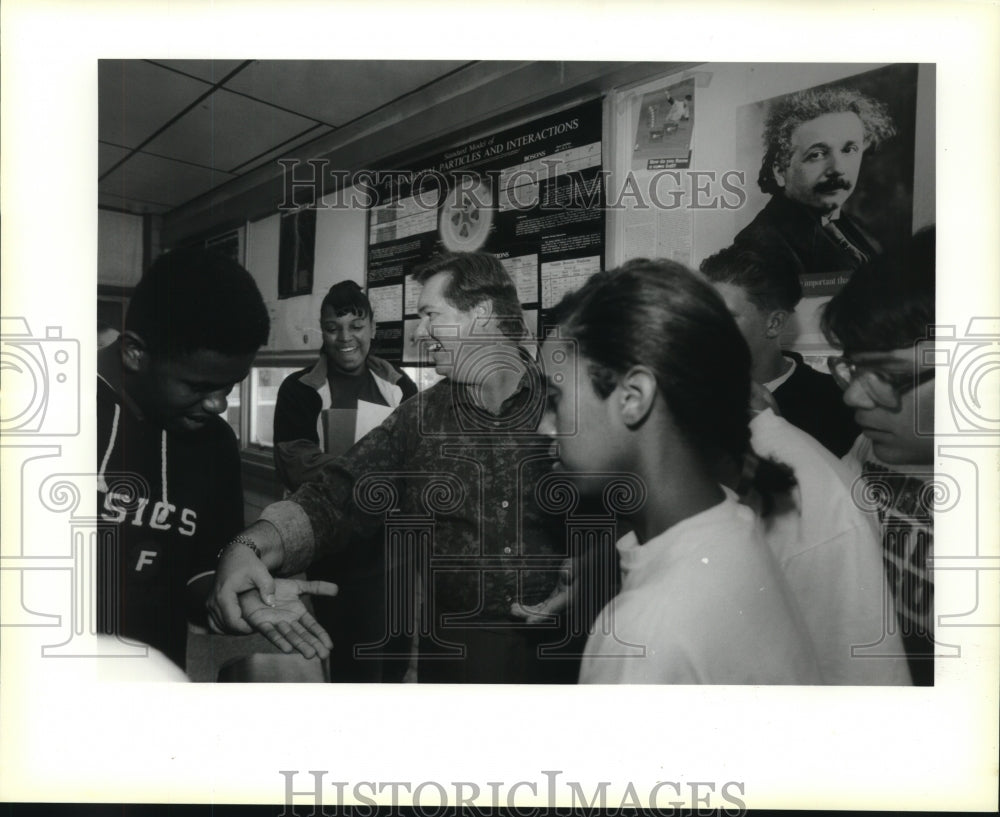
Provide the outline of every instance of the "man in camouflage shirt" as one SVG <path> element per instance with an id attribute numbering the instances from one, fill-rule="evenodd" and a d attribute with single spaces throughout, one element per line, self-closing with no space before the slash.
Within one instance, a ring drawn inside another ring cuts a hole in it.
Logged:
<path id="1" fill-rule="evenodd" d="M 269 572 L 285 576 L 307 567 L 318 555 L 366 541 L 384 524 L 387 548 L 412 548 L 422 584 L 422 605 L 418 621 L 420 682 L 460 683 L 529 683 L 574 682 L 578 668 L 573 637 L 585 637 L 585 625 L 570 633 L 567 614 L 531 624 L 518 612 L 544 601 L 556 587 L 569 547 L 564 505 L 557 507 L 537 491 L 554 464 L 549 441 L 536 432 L 546 398 L 537 364 L 520 344 L 526 333 L 515 286 L 499 261 L 485 253 L 450 255 L 417 269 L 420 323 L 414 335 L 445 379 L 401 405 L 386 421 L 286 500 L 270 506 L 245 534 L 261 552 L 259 560 L 248 546 L 233 543 L 223 552 L 210 612 L 222 629 L 247 631 L 236 598 L 240 591 L 268 593 Z M 311 637 L 294 623 L 261 630 L 279 645 Z M 389 621 L 405 622 L 407 611 L 389 611 Z"/>

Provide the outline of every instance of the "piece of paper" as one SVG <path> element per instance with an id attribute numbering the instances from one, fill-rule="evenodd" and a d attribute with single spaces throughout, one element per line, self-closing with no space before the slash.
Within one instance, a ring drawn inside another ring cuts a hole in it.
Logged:
<path id="1" fill-rule="evenodd" d="M 353 445 L 370 431 L 382 423 L 393 411 L 392 407 L 359 400 L 356 409 L 325 409 L 322 414 L 323 440 L 323 451 L 339 456 L 349 450 Z"/>
<path id="2" fill-rule="evenodd" d="M 359 440 L 370 431 L 381 424 L 393 411 L 391 407 L 359 400 L 357 404 L 355 434 L 355 441 Z"/>

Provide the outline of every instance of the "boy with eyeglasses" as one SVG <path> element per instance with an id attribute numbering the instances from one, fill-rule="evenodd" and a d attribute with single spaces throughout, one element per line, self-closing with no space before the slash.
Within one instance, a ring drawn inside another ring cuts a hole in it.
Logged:
<path id="1" fill-rule="evenodd" d="M 934 273 L 935 239 L 933 227 L 918 233 L 898 259 L 860 270 L 828 304 L 821 320 L 826 339 L 843 350 L 843 356 L 829 358 L 832 375 L 844 391 L 844 397 L 863 433 L 843 460 L 865 481 L 865 490 L 854 495 L 874 500 L 881 529 L 883 557 L 914 684 L 933 685 L 933 577 L 930 567 L 933 550 L 933 518 L 932 495 L 934 438 L 919 431 L 934 414 L 934 368 L 924 357 L 922 340 L 927 340 L 934 322 Z"/>

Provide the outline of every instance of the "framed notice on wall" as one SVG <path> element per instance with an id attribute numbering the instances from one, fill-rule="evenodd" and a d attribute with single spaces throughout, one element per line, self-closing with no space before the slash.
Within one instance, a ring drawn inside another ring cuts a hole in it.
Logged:
<path id="1" fill-rule="evenodd" d="M 279 252 L 278 299 L 283 299 L 299 295 L 312 294 L 316 228 L 316 209 L 307 208 L 290 213 L 286 213 L 281 216 Z"/>
<path id="2" fill-rule="evenodd" d="M 240 264 L 245 266 L 245 228 L 238 228 L 205 240 L 205 247 L 221 254 Z"/>
<path id="3" fill-rule="evenodd" d="M 369 212 L 367 282 L 369 298 L 379 305 L 377 348 L 380 355 L 397 362 L 417 363 L 416 349 L 407 342 L 417 322 L 416 305 L 419 288 L 411 276 L 414 267 L 440 253 L 484 251 L 498 256 L 514 280 L 530 326 L 536 330 L 545 313 L 567 290 L 575 288 L 604 265 L 604 180 L 602 172 L 602 101 L 596 100 L 472 140 L 417 162 L 412 169 L 374 173 L 373 205 Z"/>

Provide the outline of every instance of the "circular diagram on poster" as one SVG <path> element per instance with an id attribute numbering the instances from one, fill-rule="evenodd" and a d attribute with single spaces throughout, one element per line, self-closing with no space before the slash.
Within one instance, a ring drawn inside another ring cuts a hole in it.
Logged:
<path id="1" fill-rule="evenodd" d="M 482 248 L 486 241 L 493 219 L 492 192 L 488 183 L 481 181 L 474 187 L 470 188 L 458 184 L 447 196 L 441 211 L 439 221 L 439 235 L 446 249 L 452 252 L 473 252 Z"/>

